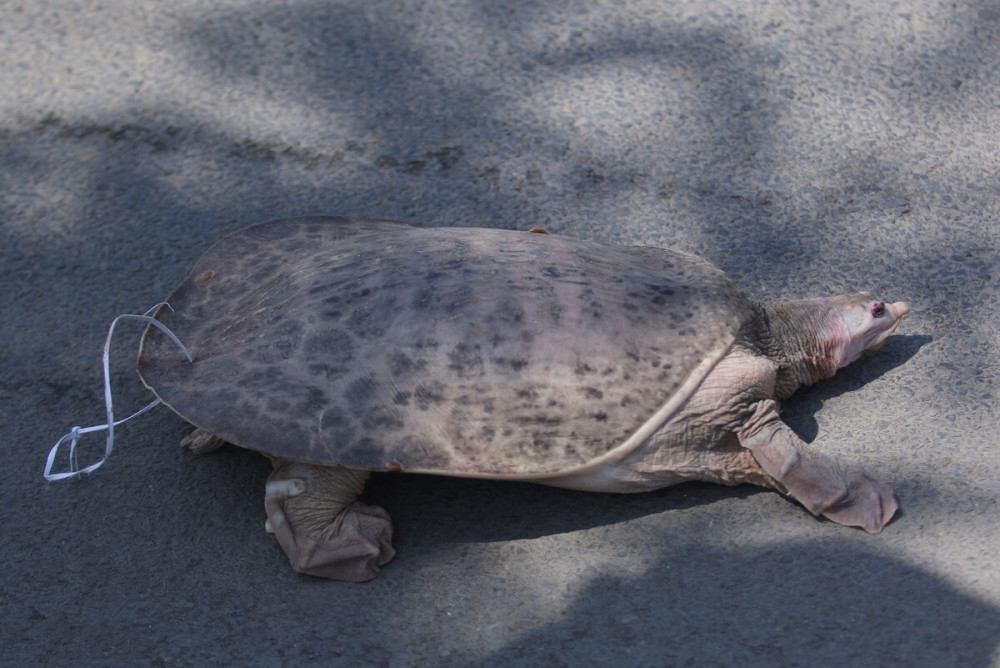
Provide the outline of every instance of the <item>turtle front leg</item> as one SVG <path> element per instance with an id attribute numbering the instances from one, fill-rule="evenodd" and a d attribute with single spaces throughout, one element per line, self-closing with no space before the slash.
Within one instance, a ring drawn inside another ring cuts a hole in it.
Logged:
<path id="1" fill-rule="evenodd" d="M 761 467 L 814 515 L 822 515 L 840 524 L 861 527 L 871 533 L 878 533 L 892 518 L 899 507 L 892 487 L 877 476 L 858 464 L 846 463 L 805 443 L 779 418 L 776 401 L 766 400 L 757 404 L 754 414 L 738 435 L 742 445 L 750 450 Z"/>
<path id="2" fill-rule="evenodd" d="M 359 582 L 370 580 L 378 575 L 380 567 L 393 558 L 394 551 L 391 545 L 392 529 L 389 516 L 384 509 L 355 501 L 371 473 L 337 466 L 320 466 L 288 461 L 274 458 L 275 469 L 266 483 L 265 503 L 268 530 L 273 532 L 297 572 L 340 580 Z"/>

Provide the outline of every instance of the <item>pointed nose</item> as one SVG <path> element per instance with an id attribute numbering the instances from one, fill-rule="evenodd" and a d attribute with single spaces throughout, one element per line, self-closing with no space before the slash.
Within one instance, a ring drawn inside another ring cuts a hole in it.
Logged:
<path id="1" fill-rule="evenodd" d="M 902 318 L 910 312 L 910 305 L 906 302 L 897 302 L 889 304 L 889 306 L 891 311 L 896 318 Z"/>

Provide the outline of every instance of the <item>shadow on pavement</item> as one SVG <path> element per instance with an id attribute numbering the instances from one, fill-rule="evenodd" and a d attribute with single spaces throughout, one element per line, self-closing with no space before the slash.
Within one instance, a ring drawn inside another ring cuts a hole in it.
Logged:
<path id="1" fill-rule="evenodd" d="M 606 575 L 595 578 L 579 595 L 564 615 L 517 638 L 489 657 L 485 663 L 529 662 L 550 665 L 802 665 L 942 665 L 989 666 L 1000 639 L 1000 611 L 955 590 L 940 578 L 895 559 L 834 543 L 828 550 L 802 544 L 726 553 L 705 545 L 685 545 L 665 555 L 659 565 L 640 578 Z"/>

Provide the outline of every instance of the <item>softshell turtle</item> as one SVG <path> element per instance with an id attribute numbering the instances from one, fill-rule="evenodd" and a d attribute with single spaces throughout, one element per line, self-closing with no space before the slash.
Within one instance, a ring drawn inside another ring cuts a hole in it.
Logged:
<path id="1" fill-rule="evenodd" d="M 264 493 L 268 525 L 299 572 L 352 581 L 368 580 L 393 556 L 390 519 L 384 510 L 355 500 L 372 470 L 531 481 L 580 490 L 622 492 L 651 490 L 689 480 L 756 484 L 786 492 L 815 514 L 876 533 L 893 517 L 898 505 L 890 486 L 859 465 L 842 462 L 801 441 L 779 417 L 777 402 L 882 345 L 910 309 L 906 302 L 885 303 L 866 293 L 762 305 L 749 299 L 719 269 L 694 255 L 658 248 L 613 246 L 556 235 L 474 228 L 425 228 L 389 221 L 310 217 L 260 223 L 227 236 L 206 252 L 156 315 L 189 348 L 192 363 L 157 328 L 146 329 L 138 362 L 140 377 L 163 402 L 198 428 L 183 443 L 200 452 L 227 442 L 262 452 L 275 464 Z"/>

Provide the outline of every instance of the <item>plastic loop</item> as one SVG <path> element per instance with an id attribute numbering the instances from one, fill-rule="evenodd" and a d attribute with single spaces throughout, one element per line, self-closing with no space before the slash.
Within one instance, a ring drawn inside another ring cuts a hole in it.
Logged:
<path id="1" fill-rule="evenodd" d="M 88 427 L 75 426 L 52 446 L 47 457 L 44 473 L 45 479 L 51 482 L 79 477 L 86 473 L 90 473 L 101 467 L 113 451 L 115 427 L 150 410 L 161 402 L 157 399 L 131 415 L 118 421 L 114 420 L 113 402 L 110 380 L 110 367 L 109 356 L 112 337 L 116 324 L 123 319 L 131 319 L 143 321 L 158 328 L 182 350 L 189 362 L 193 362 L 191 355 L 177 337 L 162 323 L 148 314 L 161 306 L 171 307 L 163 302 L 155 305 L 143 314 L 121 314 L 114 318 L 109 327 L 103 350 L 104 393 L 106 412 L 106 423 Z M 85 434 L 106 429 L 108 433 L 103 458 L 81 469 L 78 464 L 77 447 L 80 437 Z M 52 469 L 60 447 L 69 441 L 69 471 L 53 473 Z"/>

